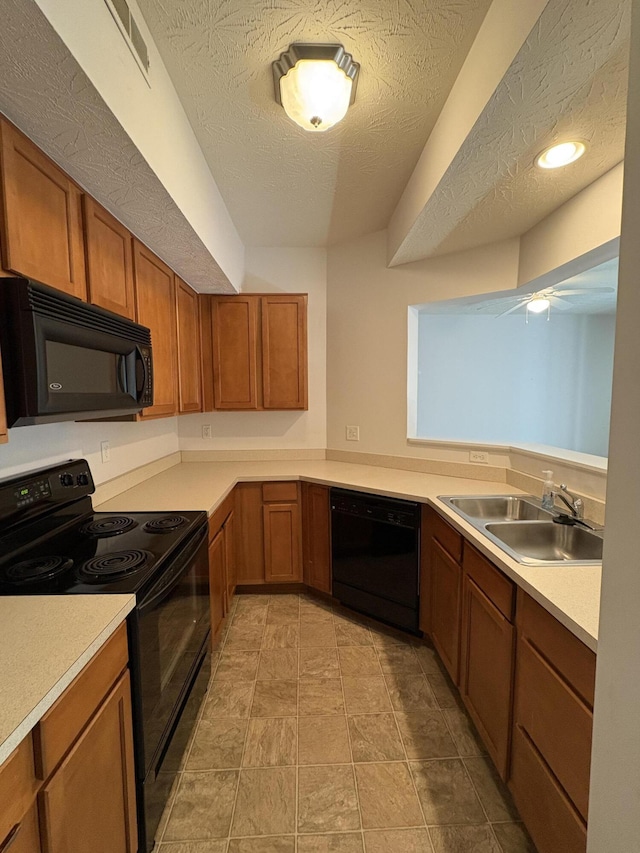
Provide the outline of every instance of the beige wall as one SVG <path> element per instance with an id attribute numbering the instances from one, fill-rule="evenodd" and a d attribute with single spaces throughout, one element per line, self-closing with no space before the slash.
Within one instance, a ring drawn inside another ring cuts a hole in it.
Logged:
<path id="1" fill-rule="evenodd" d="M 308 303 L 309 409 L 304 412 L 218 412 L 179 418 L 180 449 L 188 451 L 326 448 L 326 251 L 322 249 L 253 248 L 247 250 L 246 260 L 247 270 L 242 290 L 246 292 L 305 292 L 309 294 Z M 202 424 L 211 424 L 212 439 L 202 439 Z"/>
<path id="2" fill-rule="evenodd" d="M 565 265 L 571 267 L 556 280 L 578 273 L 604 260 L 607 256 L 591 258 L 591 253 L 597 254 L 599 249 L 620 237 L 624 164 L 615 167 L 564 204 L 522 236 L 520 243 L 520 259 L 518 273 L 518 285 L 522 285 Z M 574 265 L 575 259 L 586 256 L 587 266 L 582 268 Z M 617 253 L 615 245 L 609 258 Z"/>
<path id="3" fill-rule="evenodd" d="M 328 448 L 342 450 L 430 458 L 443 458 L 436 451 L 407 443 L 407 332 L 408 305 L 512 288 L 516 285 L 518 264 L 518 239 L 393 268 L 386 267 L 386 231 L 381 231 L 352 242 L 331 248 L 328 253 L 327 318 L 327 364 Z M 360 442 L 345 441 L 345 425 L 360 426 Z M 454 454 L 450 457 L 468 461 L 468 454 Z"/>

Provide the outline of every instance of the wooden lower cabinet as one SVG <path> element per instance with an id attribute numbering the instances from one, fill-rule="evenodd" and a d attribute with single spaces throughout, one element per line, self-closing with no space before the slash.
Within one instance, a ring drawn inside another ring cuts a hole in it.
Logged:
<path id="1" fill-rule="evenodd" d="M 462 590 L 462 568 L 442 547 L 438 541 L 432 540 L 430 551 L 430 608 L 431 638 L 445 666 L 454 682 L 459 683 L 459 659 Z"/>
<path id="2" fill-rule="evenodd" d="M 235 492 L 232 492 L 209 519 L 209 586 L 210 590 L 212 641 L 216 641 L 225 617 L 229 611 L 236 586 L 235 527 Z"/>
<path id="3" fill-rule="evenodd" d="M 299 482 L 281 482 L 240 484 L 236 488 L 235 538 L 238 585 L 254 585 L 280 583 L 302 583 L 302 532 Z"/>
<path id="4" fill-rule="evenodd" d="M 58 769 L 40 792 L 44 846 L 47 853 L 133 853 L 137 850 L 137 829 L 135 807 L 135 781 L 133 765 L 133 744 L 129 672 L 125 672 Z"/>
<path id="5" fill-rule="evenodd" d="M 518 629 L 512 751 L 509 785 L 522 816 L 540 853 L 555 853 L 559 850 L 584 853 L 586 846 L 594 686 L 595 682 L 595 654 L 529 596 L 519 589 L 516 623 Z"/>
<path id="6" fill-rule="evenodd" d="M 330 487 L 304 482 L 302 486 L 303 567 L 303 577 L 305 584 L 314 589 L 330 594 L 332 590 L 331 559 L 331 524 Z"/>
<path id="7" fill-rule="evenodd" d="M 225 537 L 224 530 L 220 529 L 211 541 L 208 548 L 209 566 L 209 582 L 211 609 L 211 631 L 212 639 L 215 639 L 223 623 L 225 614 Z"/>
<path id="8" fill-rule="evenodd" d="M 131 698 L 126 627 L 122 624 L 0 768 L 0 852 L 17 853 L 136 853 L 138 846 Z"/>

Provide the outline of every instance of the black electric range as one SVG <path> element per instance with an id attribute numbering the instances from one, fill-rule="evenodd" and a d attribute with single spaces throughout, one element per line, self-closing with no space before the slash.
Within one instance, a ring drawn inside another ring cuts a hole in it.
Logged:
<path id="1" fill-rule="evenodd" d="M 128 619 L 140 852 L 153 849 L 154 835 L 208 682 L 210 667 L 209 641 L 210 619 L 206 513 L 197 511 L 113 513 L 94 512 L 90 496 L 96 489 L 86 460 L 74 460 L 0 481 L 0 595 L 135 594 L 136 604 Z"/>

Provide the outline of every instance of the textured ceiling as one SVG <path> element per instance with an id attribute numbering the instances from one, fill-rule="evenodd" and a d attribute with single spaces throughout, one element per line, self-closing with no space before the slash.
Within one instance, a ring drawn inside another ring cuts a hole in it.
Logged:
<path id="1" fill-rule="evenodd" d="M 524 232 L 550 212 L 619 162 L 623 158 L 630 19 L 630 1 L 626 0 L 551 0 L 459 150 L 455 153 L 439 185 L 428 199 L 394 256 L 393 264 L 411 262 L 432 254 L 462 248 Z M 574 135 L 590 143 L 590 152 L 578 163 L 544 175 L 532 166 L 535 155 L 547 145 Z"/>
<path id="2" fill-rule="evenodd" d="M 0 51 L 0 110 L 19 127 L 143 241 L 195 288 L 212 292 L 235 292 L 228 279 L 159 180 L 48 22 L 32 0 L 1 0 Z"/>
<path id="3" fill-rule="evenodd" d="M 362 0 L 350 4 L 336 0 L 139 0 L 139 5 L 170 74 L 233 219 L 244 241 L 252 245 L 320 246 L 385 228 L 411 173 L 490 4 L 490 0 Z M 356 100 L 343 123 L 325 133 L 310 135 L 289 121 L 274 99 L 270 63 L 294 41 L 339 42 L 362 64 Z"/>

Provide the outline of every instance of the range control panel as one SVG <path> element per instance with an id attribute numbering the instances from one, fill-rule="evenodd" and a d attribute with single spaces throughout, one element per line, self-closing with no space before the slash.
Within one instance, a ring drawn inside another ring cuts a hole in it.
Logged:
<path id="1" fill-rule="evenodd" d="M 68 462 L 42 470 L 29 472 L 0 481 L 0 521 L 26 514 L 33 515 L 50 507 L 61 505 L 93 493 L 95 488 L 89 466 L 86 460 L 69 460 Z"/>

